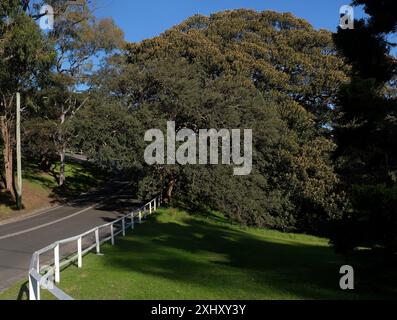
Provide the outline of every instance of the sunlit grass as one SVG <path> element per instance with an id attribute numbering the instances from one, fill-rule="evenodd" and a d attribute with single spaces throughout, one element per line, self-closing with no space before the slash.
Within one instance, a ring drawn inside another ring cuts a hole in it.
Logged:
<path id="1" fill-rule="evenodd" d="M 72 266 L 62 272 L 61 288 L 76 299 L 367 299 L 396 297 L 394 272 L 383 272 L 382 276 L 388 280 L 384 283 L 378 283 L 379 279 L 373 279 L 373 273 L 368 279 L 366 269 L 370 264 L 365 257 L 353 257 L 348 260 L 334 253 L 327 240 L 306 235 L 286 234 L 274 231 L 241 227 L 217 221 L 208 217 L 193 216 L 176 209 L 162 209 L 150 221 L 138 226 L 124 238 L 118 238 L 115 248 L 107 244 L 103 248 L 104 257 L 90 254 L 84 258 L 84 264 L 82 270 Z M 356 290 L 348 292 L 339 289 L 339 268 L 346 263 L 352 264 L 357 271 Z M 4 293 L 0 298 L 15 298 L 20 291 L 21 284 Z"/>

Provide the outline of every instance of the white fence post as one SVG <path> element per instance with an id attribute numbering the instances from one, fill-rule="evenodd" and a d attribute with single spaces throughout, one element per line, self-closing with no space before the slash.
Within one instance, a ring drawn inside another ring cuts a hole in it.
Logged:
<path id="1" fill-rule="evenodd" d="M 78 268 L 82 268 L 82 237 L 81 237 L 77 240 L 78 254 Z"/>
<path id="2" fill-rule="evenodd" d="M 30 274 L 29 272 L 29 300 L 33 301 L 36 300 L 34 289 L 34 280 Z"/>
<path id="3" fill-rule="evenodd" d="M 60 260 L 59 247 L 59 243 L 55 246 L 54 251 L 54 255 L 55 273 L 55 282 L 58 283 L 60 282 Z"/>
<path id="4" fill-rule="evenodd" d="M 131 213 L 130 217 L 131 221 L 131 229 L 134 230 L 134 213 Z"/>
<path id="5" fill-rule="evenodd" d="M 29 273 L 29 300 L 35 301 L 36 300 L 40 300 L 40 285 L 38 281 L 31 275 Z"/>
<path id="6" fill-rule="evenodd" d="M 113 245 L 115 244 L 114 235 L 114 229 L 113 222 L 110 226 L 111 238 L 111 244 Z"/>
<path id="7" fill-rule="evenodd" d="M 37 273 L 41 274 L 40 273 L 40 255 L 37 255 L 37 260 L 36 269 Z"/>
<path id="8" fill-rule="evenodd" d="M 95 231 L 96 246 L 96 250 L 97 254 L 100 254 L 100 248 L 99 233 L 99 229 L 98 227 Z"/>
<path id="9" fill-rule="evenodd" d="M 29 300 L 40 300 L 41 281 L 49 281 L 49 277 L 45 278 L 40 275 L 40 253 L 51 251 L 52 248 L 54 252 L 54 269 L 50 270 L 54 272 L 55 279 L 55 283 L 60 283 L 61 262 L 60 255 L 60 245 L 66 243 L 77 241 L 77 254 L 78 268 L 82 268 L 83 262 L 83 237 L 89 234 L 95 233 L 96 251 L 99 256 L 100 252 L 100 228 L 104 228 L 110 224 L 111 240 L 113 246 L 115 243 L 115 232 L 114 228 L 115 222 L 101 226 L 100 226 L 95 229 L 79 235 L 75 237 L 56 242 L 42 250 L 38 251 L 33 255 L 31 263 L 32 268 L 29 272 Z M 126 235 L 127 219 L 130 218 L 131 222 L 131 229 L 134 230 L 135 218 L 135 214 L 138 213 L 139 223 L 142 223 L 143 218 L 147 217 L 149 211 L 150 214 L 155 211 L 160 207 L 162 201 L 162 197 L 161 195 L 151 201 L 142 208 L 137 211 L 129 213 L 117 221 L 122 221 L 122 233 L 124 237 Z M 61 294 L 61 300 L 73 299 L 61 291 L 57 293 Z M 45 283 L 43 283 L 43 289 L 47 288 Z M 74 256 L 72 261 L 76 261 L 76 256 Z M 58 295 L 49 289 L 52 293 L 58 297 Z M 121 233 L 118 230 L 117 234 Z M 59 289 L 55 287 L 58 291 Z"/>

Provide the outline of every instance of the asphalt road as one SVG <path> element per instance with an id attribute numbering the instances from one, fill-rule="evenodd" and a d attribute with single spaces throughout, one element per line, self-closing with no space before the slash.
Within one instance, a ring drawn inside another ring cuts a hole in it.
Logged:
<path id="1" fill-rule="evenodd" d="M 56 241 L 77 235 L 97 226 L 107 223 L 136 208 L 138 204 L 132 200 L 132 194 L 127 183 L 122 181 L 113 181 L 107 185 L 104 189 L 92 194 L 86 195 L 71 203 L 39 213 L 31 217 L 15 222 L 4 225 L 0 225 L 0 293 L 18 281 L 27 278 L 28 270 L 32 254 L 36 251 Z"/>

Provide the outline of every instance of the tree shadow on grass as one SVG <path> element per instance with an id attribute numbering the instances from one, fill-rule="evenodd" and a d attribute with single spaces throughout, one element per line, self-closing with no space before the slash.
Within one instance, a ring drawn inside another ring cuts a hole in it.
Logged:
<path id="1" fill-rule="evenodd" d="M 28 180 L 51 191 L 50 196 L 52 204 L 64 204 L 79 197 L 82 194 L 97 188 L 103 187 L 104 182 L 106 179 L 106 173 L 96 167 L 92 164 L 88 162 L 68 161 L 66 182 L 64 186 L 60 187 L 58 185 L 59 174 L 53 166 L 49 171 L 45 172 L 36 164 L 30 163 L 24 167 L 23 177 Z"/>
<path id="2" fill-rule="evenodd" d="M 0 189 L 0 204 L 2 204 L 12 209 L 16 209 L 16 205 L 10 192 L 3 190 Z"/>
<path id="3" fill-rule="evenodd" d="M 87 165 L 88 166 L 82 167 L 73 167 L 70 172 L 63 186 L 54 188 L 51 197 L 56 201 L 61 202 L 65 202 L 76 197 L 77 197 L 83 193 L 102 186 L 103 180 L 103 174 L 98 171 Z"/>
<path id="4" fill-rule="evenodd" d="M 371 292 L 363 280 L 356 283 L 357 290 L 350 292 L 344 292 L 339 289 L 339 268 L 346 263 L 343 258 L 334 254 L 331 248 L 294 242 L 286 240 L 278 240 L 257 237 L 246 232 L 201 222 L 190 218 L 184 220 L 183 224 L 171 223 L 151 223 L 136 229 L 130 237 L 118 239 L 116 249 L 106 254 L 104 258 L 106 263 L 114 267 L 159 277 L 175 282 L 205 287 L 215 290 L 227 290 L 227 296 L 218 298 L 245 299 L 253 296 L 261 299 L 284 296 L 305 299 L 363 299 L 396 297 L 396 292 L 387 287 L 378 292 Z M 230 292 L 236 291 L 235 296 Z"/>
<path id="5" fill-rule="evenodd" d="M 24 282 L 26 283 L 23 283 L 18 293 L 17 299 L 18 301 L 23 300 L 29 300 L 29 287 L 28 289 L 29 282 Z"/>
<path id="6" fill-rule="evenodd" d="M 50 189 L 54 188 L 55 184 L 54 181 L 51 180 L 51 178 L 32 172 L 28 171 L 29 172 L 24 172 L 24 178 L 30 181 L 38 184 L 48 189 Z"/>

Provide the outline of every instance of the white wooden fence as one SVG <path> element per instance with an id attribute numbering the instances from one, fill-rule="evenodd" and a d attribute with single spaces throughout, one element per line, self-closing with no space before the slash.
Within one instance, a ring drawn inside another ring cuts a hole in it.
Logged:
<path id="1" fill-rule="evenodd" d="M 61 281 L 61 269 L 66 266 L 76 261 L 78 268 L 82 268 L 83 264 L 83 256 L 95 248 L 97 254 L 100 254 L 100 248 L 103 243 L 110 241 L 113 246 L 115 243 L 115 237 L 121 233 L 125 237 L 126 231 L 130 227 L 133 231 L 136 219 L 140 224 L 147 215 L 156 211 L 161 204 L 161 197 L 157 197 L 144 206 L 114 221 L 100 226 L 81 234 L 71 238 L 58 241 L 42 249 L 35 252 L 32 257 L 29 269 L 29 300 L 41 300 L 41 290 L 42 288 L 47 290 L 59 300 L 72 300 L 74 299 L 55 286 Z M 76 251 L 67 257 L 62 259 L 60 255 L 60 246 L 75 242 L 76 244 Z M 40 267 L 40 256 L 53 250 L 53 264 L 48 267 Z M 83 238 L 90 235 L 95 235 L 95 243 L 87 248 L 83 250 Z M 108 230 L 107 235 L 110 231 L 110 236 L 100 239 L 101 234 L 101 230 Z"/>

